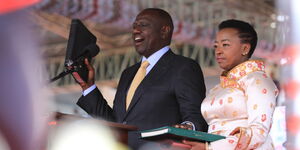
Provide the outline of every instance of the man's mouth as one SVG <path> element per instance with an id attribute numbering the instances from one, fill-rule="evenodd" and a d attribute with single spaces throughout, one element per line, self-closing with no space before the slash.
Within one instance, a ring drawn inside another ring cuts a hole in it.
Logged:
<path id="1" fill-rule="evenodd" d="M 134 40 L 135 45 L 139 45 L 145 40 L 141 37 L 135 37 Z"/>

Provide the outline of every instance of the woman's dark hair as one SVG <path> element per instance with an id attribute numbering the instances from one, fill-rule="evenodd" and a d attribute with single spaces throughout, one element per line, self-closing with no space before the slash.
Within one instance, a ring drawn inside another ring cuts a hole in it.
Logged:
<path id="1" fill-rule="evenodd" d="M 248 58 L 250 58 L 254 52 L 255 49 L 257 44 L 257 34 L 253 27 L 248 23 L 243 21 L 231 19 L 230 20 L 226 20 L 220 23 L 218 27 L 220 31 L 221 30 L 225 28 L 233 28 L 237 30 L 238 30 L 239 34 L 239 38 L 240 38 L 242 43 L 249 43 L 251 46 L 250 50 L 248 54 Z"/>

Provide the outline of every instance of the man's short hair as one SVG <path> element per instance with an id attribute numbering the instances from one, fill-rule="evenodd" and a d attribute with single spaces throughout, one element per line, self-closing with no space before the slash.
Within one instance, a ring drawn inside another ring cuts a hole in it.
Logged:
<path id="1" fill-rule="evenodd" d="M 153 15 L 157 16 L 163 24 L 163 25 L 167 25 L 170 26 L 171 30 L 170 32 L 170 36 L 172 36 L 173 31 L 174 27 L 172 18 L 168 12 L 162 9 L 158 8 L 147 8 L 143 10 L 143 12 L 145 11 L 149 11 L 153 12 Z"/>

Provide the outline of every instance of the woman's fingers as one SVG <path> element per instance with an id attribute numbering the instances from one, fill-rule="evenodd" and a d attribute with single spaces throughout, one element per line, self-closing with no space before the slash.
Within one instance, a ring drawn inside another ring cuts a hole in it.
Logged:
<path id="1" fill-rule="evenodd" d="M 238 127 L 234 129 L 230 134 L 230 135 L 234 135 L 240 133 L 240 128 Z"/>

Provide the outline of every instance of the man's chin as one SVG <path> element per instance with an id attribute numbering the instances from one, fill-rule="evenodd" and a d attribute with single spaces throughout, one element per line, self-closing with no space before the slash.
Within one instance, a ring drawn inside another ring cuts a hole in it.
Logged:
<path id="1" fill-rule="evenodd" d="M 141 55 L 144 56 L 145 50 L 139 47 L 136 47 L 136 52 Z"/>

